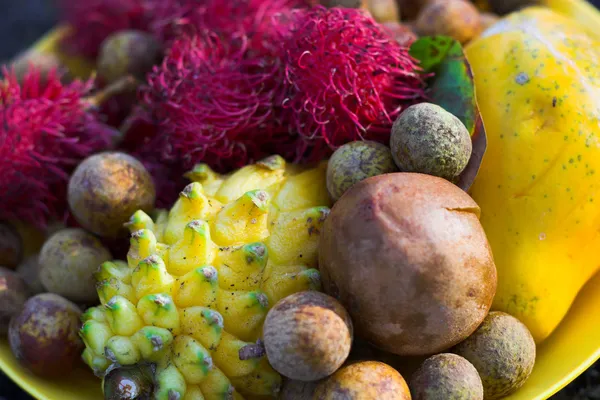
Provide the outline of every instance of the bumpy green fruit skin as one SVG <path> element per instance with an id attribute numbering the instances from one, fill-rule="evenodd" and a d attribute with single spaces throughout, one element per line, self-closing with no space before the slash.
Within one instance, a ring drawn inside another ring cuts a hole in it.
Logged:
<path id="1" fill-rule="evenodd" d="M 468 361 L 464 358 L 454 354 L 445 353 L 433 356 L 425 360 L 418 370 L 413 374 L 409 386 L 411 390 L 412 400 L 483 400 L 483 388 L 481 379 L 475 367 Z"/>
<path id="2" fill-rule="evenodd" d="M 454 348 L 452 352 L 462 356 L 474 365 L 482 379 L 484 391 L 484 399 L 489 400 L 500 399 L 514 392 L 522 386 L 528 378 L 535 364 L 536 352 L 536 346 L 531 334 L 524 324 L 510 315 L 502 312 L 490 312 L 481 325 L 471 336 Z"/>
<path id="3" fill-rule="evenodd" d="M 397 119 L 393 125 L 391 134 L 390 145 L 393 158 L 400 171 L 421 173 L 440 177 L 452 181 L 466 168 L 472 152 L 472 144 L 469 132 L 459 119 L 439 106 L 428 103 L 421 103 L 407 108 Z"/>
<path id="4" fill-rule="evenodd" d="M 47 377 L 62 376 L 67 375 L 80 359 L 83 344 L 78 334 L 80 324 L 81 310 L 73 303 L 55 294 L 49 293 L 43 293 L 29 299 L 25 304 L 21 313 L 11 320 L 9 330 L 9 341 L 12 352 L 22 365 L 38 375 Z"/>
<path id="5" fill-rule="evenodd" d="M 71 210 L 76 219 L 85 229 L 102 237 L 110 238 L 127 237 L 127 231 L 124 225 L 137 210 L 142 210 L 148 214 L 152 212 L 156 196 L 155 188 L 151 175 L 139 161 L 128 154 L 116 152 L 107 152 L 94 155 L 83 161 L 76 169 L 70 179 L 68 189 L 68 202 Z"/>
<path id="6" fill-rule="evenodd" d="M 124 77 L 130 75 L 144 82 L 147 73 L 151 71 L 152 67 L 160 62 L 163 55 L 163 50 L 161 44 L 151 35 L 144 32 L 132 30 L 128 30 L 115 33 L 110 36 L 103 42 L 98 59 L 98 75 L 104 83 L 112 83 Z"/>
<path id="7" fill-rule="evenodd" d="M 370 177 L 398 171 L 389 148 L 382 144 L 370 141 L 355 141 L 342 146 L 335 151 L 329 161 L 327 171 L 327 189 L 332 199 L 336 201 L 351 187 L 358 182 Z"/>
<path id="8" fill-rule="evenodd" d="M 15 272 L 4 267 L 0 267 L 0 334 L 6 334 L 8 331 L 9 323 L 11 318 L 20 312 L 28 297 L 29 293 L 26 285 L 22 278 Z"/>
<path id="9" fill-rule="evenodd" d="M 40 271 L 40 279 L 43 285 L 48 291 L 59 294 L 74 302 L 92 302 L 97 301 L 96 283 L 93 274 L 102 263 L 111 259 L 111 254 L 101 243 L 97 238 L 81 229 L 64 229 L 51 236 L 44 244 L 39 255 Z"/>

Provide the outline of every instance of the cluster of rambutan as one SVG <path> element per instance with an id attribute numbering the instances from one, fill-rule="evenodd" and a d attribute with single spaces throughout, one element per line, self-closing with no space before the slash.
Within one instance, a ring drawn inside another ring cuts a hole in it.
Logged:
<path id="1" fill-rule="evenodd" d="M 340 145 L 355 140 L 388 141 L 393 120 L 404 107 L 423 98 L 424 82 L 415 61 L 409 56 L 407 44 L 396 41 L 390 31 L 378 23 L 365 10 L 308 6 L 310 0 L 96 0 L 80 2 L 65 1 L 66 21 L 71 24 L 73 33 L 64 44 L 82 56 L 95 58 L 102 42 L 113 33 L 128 29 L 134 29 L 152 33 L 167 49 L 163 62 L 155 66 L 138 92 L 138 103 L 126 122 L 120 147 L 141 159 L 155 178 L 159 206 L 169 207 L 184 183 L 184 173 L 200 162 L 207 163 L 220 172 L 226 172 L 272 154 L 278 154 L 296 162 L 316 162 L 328 156 Z M 6 154 L 0 185 L 0 218 L 16 218 L 40 224 L 64 211 L 64 192 L 69 172 L 83 157 L 109 146 L 111 131 L 99 122 L 97 112 L 89 108 L 83 97 L 90 89 L 90 83 L 74 82 L 64 86 L 54 74 L 44 85 L 33 71 L 20 86 L 10 74 L 0 89 L 2 116 L 0 151 Z"/>
<path id="2" fill-rule="evenodd" d="M 0 83 L 0 172 L 0 220 L 19 220 L 40 227 L 44 227 L 51 217 L 60 218 L 66 216 L 66 190 L 70 174 L 80 161 L 91 154 L 108 148 L 113 142 L 115 131 L 100 122 L 93 103 L 86 97 L 92 88 L 92 81 L 74 81 L 66 85 L 61 82 L 58 74 L 54 69 L 42 78 L 39 71 L 32 69 L 19 82 L 14 72 L 4 68 L 4 78 Z"/>

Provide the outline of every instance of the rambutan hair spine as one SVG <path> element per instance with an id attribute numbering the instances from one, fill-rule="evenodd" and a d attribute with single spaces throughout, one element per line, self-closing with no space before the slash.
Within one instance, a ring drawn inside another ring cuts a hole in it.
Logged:
<path id="1" fill-rule="evenodd" d="M 0 83 L 0 169 L 0 220 L 16 220 L 44 228 L 51 219 L 62 221 L 67 215 L 66 192 L 69 176 L 79 162 L 91 154 L 110 148 L 115 142 L 118 132 L 102 123 L 97 113 L 97 106 L 126 85 L 124 81 L 100 93 L 92 94 L 93 84 L 92 79 L 84 81 L 76 80 L 66 84 L 61 82 L 61 76 L 55 68 L 43 74 L 39 69 L 31 66 L 20 80 L 12 69 L 3 68 L 4 79 Z"/>
<path id="2" fill-rule="evenodd" d="M 408 47 L 402 45 L 392 37 L 389 31 L 375 21 L 366 10 L 316 6 L 309 9 L 294 10 L 291 15 L 292 27 L 283 44 L 285 64 L 285 81 L 286 97 L 281 105 L 286 109 L 285 118 L 291 130 L 299 135 L 296 158 L 305 161 L 317 161 L 327 156 L 339 146 L 354 140 L 373 140 L 384 143 L 388 141 L 394 119 L 407 106 L 419 101 L 424 97 L 425 83 L 417 62 L 409 54 Z"/>
<path id="3" fill-rule="evenodd" d="M 169 206 L 185 183 L 184 174 L 200 161 L 221 172 L 229 171 L 265 157 L 274 143 L 285 141 L 289 135 L 281 124 L 276 106 L 283 101 L 283 68 L 278 58 L 251 52 L 248 38 L 242 35 L 237 43 L 229 42 L 216 33 L 205 30 L 194 35 L 186 35 L 174 41 L 161 65 L 155 66 L 139 93 L 140 104 L 129 121 L 122 146 L 142 160 L 154 177 L 157 188 L 159 206 Z"/>

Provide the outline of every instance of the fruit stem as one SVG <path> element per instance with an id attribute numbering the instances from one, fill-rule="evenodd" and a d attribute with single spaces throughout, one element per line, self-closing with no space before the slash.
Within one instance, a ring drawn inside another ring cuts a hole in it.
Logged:
<path id="1" fill-rule="evenodd" d="M 112 83 L 93 95 L 85 98 L 85 102 L 87 103 L 89 108 L 99 107 L 100 106 L 115 96 L 126 92 L 130 92 L 134 91 L 137 87 L 139 83 L 134 77 L 129 75 L 118 80 Z"/>
<path id="2" fill-rule="evenodd" d="M 265 349 L 264 344 L 260 339 L 254 344 L 250 344 L 240 348 L 239 353 L 239 359 L 243 361 L 245 360 L 261 358 L 267 353 Z"/>

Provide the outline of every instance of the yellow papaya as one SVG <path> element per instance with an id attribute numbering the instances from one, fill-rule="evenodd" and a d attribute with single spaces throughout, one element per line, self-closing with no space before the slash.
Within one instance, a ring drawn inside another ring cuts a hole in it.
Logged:
<path id="1" fill-rule="evenodd" d="M 600 39 L 600 12 L 585 0 L 541 0 L 541 4 L 542 4 L 563 15 L 575 20 L 591 34 Z"/>
<path id="2" fill-rule="evenodd" d="M 577 22 L 544 7 L 535 7 L 511 14 L 470 44 L 465 50 L 474 74 L 477 91 L 477 98 L 488 136 L 488 149 L 471 193 L 482 209 L 481 219 L 494 253 L 498 272 L 498 287 L 493 309 L 508 312 L 523 321 L 529 328 L 538 343 L 547 338 L 562 320 L 582 286 L 596 273 L 600 265 L 600 42 L 588 35 Z"/>

